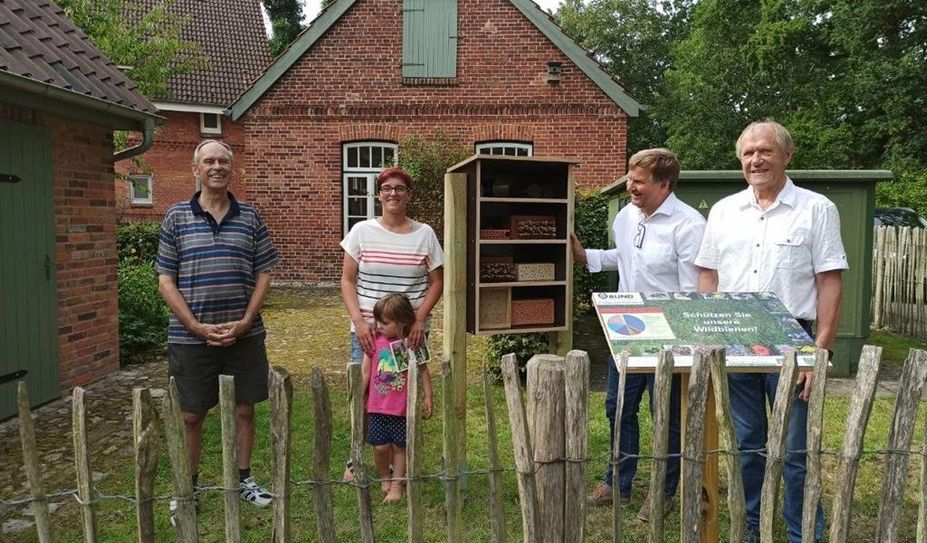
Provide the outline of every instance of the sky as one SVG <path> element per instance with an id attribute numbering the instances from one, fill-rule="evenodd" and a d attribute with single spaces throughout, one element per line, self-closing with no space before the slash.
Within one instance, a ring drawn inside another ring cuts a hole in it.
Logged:
<path id="1" fill-rule="evenodd" d="M 303 5 L 303 9 L 307 21 L 311 21 L 319 13 L 321 1 L 319 0 L 299 0 Z M 534 0 L 544 9 L 555 13 L 557 7 L 560 3 L 560 0 Z"/>

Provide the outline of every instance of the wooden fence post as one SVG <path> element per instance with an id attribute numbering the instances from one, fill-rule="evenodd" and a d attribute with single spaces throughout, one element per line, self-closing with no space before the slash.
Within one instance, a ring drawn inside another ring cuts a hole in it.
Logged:
<path id="1" fill-rule="evenodd" d="M 674 361 L 672 353 L 665 349 L 660 354 L 655 374 L 655 379 L 653 391 L 654 397 L 654 417 L 652 441 L 652 454 L 654 458 L 649 490 L 650 506 L 650 537 L 653 542 L 664 542 L 664 519 L 665 483 L 669 449 L 669 427 L 671 403 L 671 393 Z M 620 418 L 620 413 L 616 413 L 616 418 Z"/>
<path id="2" fill-rule="evenodd" d="M 77 488 L 80 505 L 83 533 L 85 543 L 94 543 L 96 539 L 96 523 L 92 493 L 92 485 L 90 459 L 88 451 L 84 400 L 85 392 L 82 387 L 75 387 L 72 391 L 72 428 L 74 444 L 74 458 L 77 483 Z"/>
<path id="3" fill-rule="evenodd" d="M 786 454 L 788 429 L 792 406 L 795 400 L 795 384 L 797 369 L 796 353 L 792 351 L 785 355 L 780 373 L 776 394 L 770 416 L 766 450 L 767 454 L 765 474 L 761 493 L 760 516 L 760 540 L 764 543 L 772 543 L 776 508 L 778 500 L 781 477 Z"/>
<path id="4" fill-rule="evenodd" d="M 422 443 L 421 428 L 422 417 L 419 391 L 421 374 L 417 359 L 413 358 L 410 362 L 407 374 L 407 393 L 406 416 L 407 426 L 406 459 L 407 497 L 408 519 L 407 527 L 409 543 L 418 543 L 423 541 L 421 491 L 421 481 L 417 479 L 421 476 L 420 459 Z"/>
<path id="5" fill-rule="evenodd" d="M 155 539 L 154 532 L 154 488 L 161 437 L 161 424 L 149 390 L 145 388 L 133 388 L 133 426 L 135 461 L 135 485 L 137 505 L 136 510 L 138 539 L 140 543 L 153 543 Z"/>
<path id="6" fill-rule="evenodd" d="M 317 482 L 313 486 L 313 502 L 320 543 L 335 543 L 335 528 L 331 488 L 326 482 L 331 478 L 330 465 L 332 434 L 332 413 L 327 384 L 320 368 L 314 366 L 311 372 L 311 383 L 314 411 L 314 451 L 311 467 L 312 478 Z"/>
<path id="7" fill-rule="evenodd" d="M 564 358 L 554 355 L 536 354 L 527 363 L 527 384 L 528 398 L 533 406 L 533 420 L 529 420 L 529 426 L 533 431 L 532 436 L 538 500 L 538 510 L 540 523 L 539 542 L 562 542 L 564 535 L 564 508 L 565 472 L 563 459 L 565 455 L 565 437 L 564 433 L 565 403 Z"/>
<path id="8" fill-rule="evenodd" d="M 727 498 L 730 520 L 729 539 L 730 543 L 740 543 L 746 522 L 746 514 L 745 495 L 743 483 L 739 450 L 731 416 L 730 398 L 726 365 L 726 351 L 722 349 L 712 349 L 710 356 L 710 365 L 712 386 L 715 398 L 715 413 L 718 424 L 720 444 L 723 450 L 727 451 L 726 465 L 728 486 L 728 494 Z"/>
<path id="9" fill-rule="evenodd" d="M 859 465 L 859 458 L 875 394 L 882 349 L 881 347 L 866 345 L 862 350 L 857 372 L 856 383 L 849 407 L 837 474 L 834 487 L 833 510 L 829 541 L 847 541 L 854 488 Z"/>
<path id="10" fill-rule="evenodd" d="M 587 466 L 587 445 L 589 420 L 588 413 L 588 402 L 590 363 L 588 355 L 585 351 L 572 350 L 566 355 L 565 376 L 565 452 L 566 464 L 565 468 L 564 523 L 565 540 L 578 543 L 584 542 L 584 530 L 586 507 L 585 495 Z"/>
<path id="11" fill-rule="evenodd" d="M 700 539 L 700 526 L 702 519 L 702 489 L 706 410 L 706 404 L 710 382 L 710 354 L 701 349 L 696 351 L 689 376 L 688 393 L 688 402 L 686 407 L 685 442 L 680 449 L 685 452 L 682 459 L 683 485 L 681 491 L 682 505 L 681 524 L 681 543 L 698 543 Z"/>
<path id="12" fill-rule="evenodd" d="M 816 354 L 815 366 L 813 371 L 814 379 L 810 396 L 808 401 L 806 473 L 803 504 L 802 527 L 802 543 L 815 543 L 815 530 L 817 507 L 820 501 L 822 490 L 821 461 L 821 448 L 823 429 L 823 420 L 826 385 L 829 356 L 827 350 L 819 349 Z"/>
<path id="13" fill-rule="evenodd" d="M 446 478 L 447 535 L 449 543 L 463 543 L 463 504 L 461 471 L 466 471 L 466 393 L 467 341 L 466 328 L 467 298 L 465 293 L 467 286 L 467 175 L 463 173 L 446 173 L 444 183 L 444 245 L 447 256 L 444 266 L 444 312 L 443 363 L 442 368 L 444 421 L 443 442 L 444 467 Z"/>
<path id="14" fill-rule="evenodd" d="M 520 380 L 517 367 L 517 360 L 514 354 L 507 354 L 502 357 L 502 370 L 513 443 L 522 514 L 523 540 L 530 543 L 537 542 L 539 533 L 537 492 L 535 478 L 531 436 L 528 430 L 528 422 L 522 398 Z"/>
<path id="15" fill-rule="evenodd" d="M 488 371 L 484 367 L 483 376 L 484 404 L 486 416 L 489 473 L 488 475 L 492 534 L 494 543 L 505 543 L 506 537 L 503 505 L 502 500 L 502 479 L 500 475 L 500 464 L 498 452 L 496 428 L 491 386 Z"/>
<path id="16" fill-rule="evenodd" d="M 240 498 L 236 440 L 235 391 L 234 377 L 230 375 L 219 375 L 219 398 L 223 468 L 225 534 L 227 543 L 239 542 L 241 538 L 240 531 Z"/>
<path id="17" fill-rule="evenodd" d="M 21 380 L 18 384 L 18 404 L 20 437 L 23 451 L 23 458 L 32 498 L 31 506 L 34 515 L 37 535 L 40 543 L 49 543 L 53 540 L 50 525 L 50 515 L 41 475 L 35 439 L 35 434 L 26 382 Z"/>
<path id="18" fill-rule="evenodd" d="M 170 377 L 167 394 L 164 400 L 164 412 L 163 417 L 166 440 L 172 468 L 173 495 L 177 505 L 176 513 L 176 520 L 177 538 L 179 543 L 196 543 L 198 539 L 196 512 L 193 483 L 185 445 L 185 427 L 182 417 L 177 387 L 174 378 Z"/>
<path id="19" fill-rule="evenodd" d="M 274 522 L 273 537 L 274 543 L 288 543 L 290 539 L 290 513 L 289 509 L 290 477 L 291 420 L 293 388 L 289 373 L 283 367 L 275 366 L 269 369 L 269 388 L 271 409 L 272 481 L 274 494 L 273 503 L 273 516 Z"/>
<path id="20" fill-rule="evenodd" d="M 349 387 L 351 402 L 351 457 L 358 500 L 360 530 L 363 543 L 373 543 L 374 539 L 369 482 L 363 462 L 364 423 L 366 411 L 365 407 L 361 368 L 361 364 L 348 364 Z"/>
<path id="21" fill-rule="evenodd" d="M 885 275 L 885 231 L 887 227 L 881 226 L 874 226 L 875 232 L 875 254 L 874 256 L 876 268 L 874 276 L 873 322 L 872 324 L 873 328 L 881 329 L 883 325 L 883 312 L 884 290 L 883 286 Z"/>
<path id="22" fill-rule="evenodd" d="M 900 510 L 905 488 L 905 480 L 909 455 L 906 451 L 910 448 L 917 416 L 919 404 L 927 375 L 927 351 L 911 349 L 902 371 L 889 440 L 882 485 L 882 495 L 879 508 L 877 540 L 883 543 L 892 543 L 897 541 L 900 527 Z"/>
<path id="23" fill-rule="evenodd" d="M 611 461 L 613 473 L 612 496 L 613 500 L 612 519 L 612 539 L 614 543 L 620 543 L 624 541 L 622 515 L 623 508 L 621 504 L 620 485 L 614 482 L 618 479 L 621 460 L 620 448 L 621 422 L 621 414 L 623 410 L 629 352 L 625 350 L 621 352 L 617 361 L 618 383 L 616 402 L 615 419 L 613 427 L 613 441 L 611 445 L 612 452 Z M 617 362 L 612 359 L 612 363 Z"/>
<path id="24" fill-rule="evenodd" d="M 925 438 L 921 451 L 922 455 L 921 464 L 920 490 L 916 538 L 916 543 L 927 543 L 927 434 Z"/>

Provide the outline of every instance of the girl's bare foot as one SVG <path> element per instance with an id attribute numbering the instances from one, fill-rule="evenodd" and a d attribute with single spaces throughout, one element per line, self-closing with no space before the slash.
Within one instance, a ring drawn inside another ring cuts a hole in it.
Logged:
<path id="1" fill-rule="evenodd" d="M 384 504 L 390 504 L 399 503 L 402 498 L 403 494 L 403 486 L 401 482 L 397 481 L 393 481 L 388 493 L 387 493 L 382 502 Z"/>
<path id="2" fill-rule="evenodd" d="M 386 494 L 388 494 L 391 489 L 391 481 L 386 480 L 382 480 L 381 483 L 381 490 Z"/>
<path id="3" fill-rule="evenodd" d="M 347 461 L 345 470 L 343 474 L 343 479 L 342 477 L 343 482 L 354 482 L 355 478 L 353 470 L 352 461 Z"/>

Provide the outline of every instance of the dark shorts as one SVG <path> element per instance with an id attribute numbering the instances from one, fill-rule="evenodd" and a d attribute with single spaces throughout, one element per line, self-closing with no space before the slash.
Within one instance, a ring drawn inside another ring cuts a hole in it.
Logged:
<path id="1" fill-rule="evenodd" d="M 218 404 L 219 390 L 218 377 L 223 374 L 235 377 L 236 404 L 254 404 L 268 399 L 268 363 L 265 347 L 266 333 L 238 339 L 231 347 L 212 347 L 204 345 L 176 344 L 169 344 L 169 375 L 174 378 L 177 385 L 182 412 L 203 413 Z"/>
<path id="2" fill-rule="evenodd" d="M 389 415 L 378 413 L 367 413 L 367 441 L 370 445 L 375 446 L 387 444 L 393 444 L 400 447 L 406 447 L 406 418 L 402 416 Z"/>

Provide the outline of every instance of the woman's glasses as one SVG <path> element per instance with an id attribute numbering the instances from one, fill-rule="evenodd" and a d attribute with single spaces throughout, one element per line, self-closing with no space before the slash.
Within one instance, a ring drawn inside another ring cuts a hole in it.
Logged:
<path id="1" fill-rule="evenodd" d="M 638 224 L 637 231 L 636 235 L 634 239 L 634 246 L 639 249 L 642 247 L 643 242 L 646 231 L 644 224 L 642 222 Z"/>
<path id="2" fill-rule="evenodd" d="M 381 185 L 379 189 L 380 193 L 394 193 L 398 195 L 403 195 L 409 192 L 409 188 L 404 185 L 398 185 L 394 186 L 388 185 Z"/>

